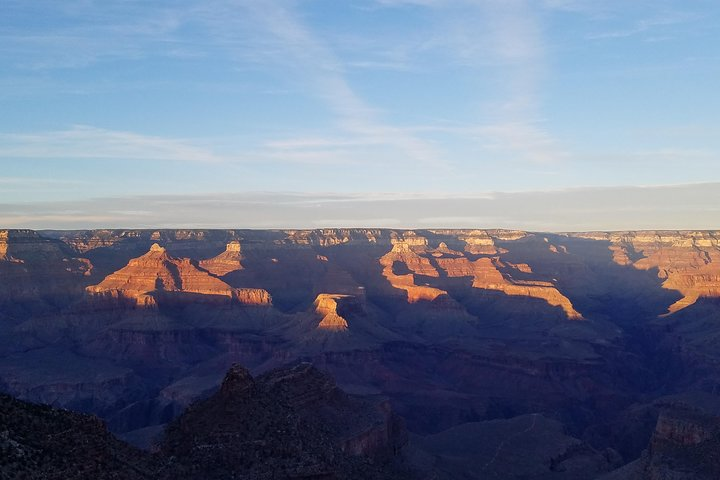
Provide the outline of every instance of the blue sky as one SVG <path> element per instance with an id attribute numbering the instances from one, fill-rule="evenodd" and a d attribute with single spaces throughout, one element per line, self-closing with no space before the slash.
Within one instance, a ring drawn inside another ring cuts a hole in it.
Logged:
<path id="1" fill-rule="evenodd" d="M 46 228 L 171 226 L 264 227 L 375 226 L 511 227 L 537 229 L 720 228 L 714 197 L 720 178 L 720 3 L 714 0 L 249 0 L 219 1 L 3 0 L 0 10 L 0 226 Z M 349 201 L 354 205 L 328 216 L 328 202 Z M 182 197 L 186 216 L 172 216 L 168 207 Z M 416 215 L 426 200 L 437 202 L 433 216 Z M 544 205 L 529 217 L 519 198 Z M 672 216 L 659 196 L 673 196 Z M 402 206 L 386 216 L 388 201 Z M 503 211 L 499 217 L 478 208 Z"/>

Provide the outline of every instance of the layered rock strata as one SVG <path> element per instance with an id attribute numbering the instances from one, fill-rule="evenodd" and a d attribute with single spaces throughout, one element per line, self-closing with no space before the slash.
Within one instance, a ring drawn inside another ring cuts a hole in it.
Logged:
<path id="1" fill-rule="evenodd" d="M 87 287 L 86 291 L 95 297 L 133 302 L 138 306 L 151 306 L 156 304 L 158 298 L 164 294 L 197 294 L 196 300 L 209 300 L 213 299 L 250 305 L 268 305 L 272 302 L 267 291 L 261 289 L 233 288 L 218 278 L 199 268 L 188 258 L 175 258 L 169 255 L 166 249 L 154 243 L 149 251 L 143 256 L 130 260 L 127 266 L 108 276 L 99 284 Z"/>
<path id="2" fill-rule="evenodd" d="M 704 231 L 644 231 L 639 232 L 589 233 L 574 235 L 580 238 L 608 241 L 616 263 L 626 266 L 630 265 L 639 270 L 657 270 L 658 277 L 663 279 L 663 288 L 680 292 L 683 297 L 669 307 L 667 314 L 674 313 L 696 303 L 700 298 L 707 297 L 713 298 L 720 297 L 720 233 Z"/>
<path id="3" fill-rule="evenodd" d="M 228 243 L 225 251 L 217 256 L 210 259 L 202 260 L 199 263 L 200 267 L 206 270 L 216 276 L 221 277 L 231 272 L 244 269 L 241 262 L 243 258 L 241 251 L 241 246 L 239 240 Z"/>

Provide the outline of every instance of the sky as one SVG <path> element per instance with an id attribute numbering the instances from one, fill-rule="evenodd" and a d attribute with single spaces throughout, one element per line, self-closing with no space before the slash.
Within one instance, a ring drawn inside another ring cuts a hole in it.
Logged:
<path id="1" fill-rule="evenodd" d="M 720 221 L 720 2 L 714 0 L 157 0 L 0 0 L 0 228 L 308 228 L 331 227 L 447 228 L 509 228 L 556 231 L 643 229 L 719 229 Z"/>

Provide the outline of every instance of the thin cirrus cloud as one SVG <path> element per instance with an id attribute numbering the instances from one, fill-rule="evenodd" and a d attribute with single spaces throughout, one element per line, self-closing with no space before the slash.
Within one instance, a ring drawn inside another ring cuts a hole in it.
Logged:
<path id="1" fill-rule="evenodd" d="M 343 65 L 328 46 L 303 23 L 292 9 L 273 2 L 250 2 L 245 4 L 248 10 L 263 28 L 260 33 L 268 36 L 282 56 L 294 65 L 303 65 L 299 70 L 304 73 L 306 83 L 324 103 L 336 114 L 338 129 L 357 137 L 364 143 L 381 143 L 398 151 L 411 161 L 434 162 L 440 161 L 436 148 L 425 140 L 411 134 L 407 130 L 393 126 L 379 119 L 378 112 L 356 93 L 343 74 Z"/>
<path id="2" fill-rule="evenodd" d="M 410 6 L 431 9 L 443 18 L 442 28 L 421 46 L 424 51 L 434 51 L 452 59 L 460 65 L 475 72 L 479 79 L 487 76 L 486 69 L 492 69 L 491 74 L 503 87 L 491 104 L 477 105 L 475 119 L 457 127 L 455 133 L 470 139 L 486 149 L 489 156 L 500 153 L 533 163 L 553 163 L 566 160 L 569 154 L 560 142 L 545 128 L 539 95 L 547 69 L 547 44 L 541 25 L 541 10 L 526 0 L 490 1 L 477 2 L 458 0 L 432 1 L 387 0 L 379 2 L 386 7 L 405 7 Z"/>
<path id="3" fill-rule="evenodd" d="M 693 15 L 681 13 L 673 13 L 655 17 L 639 19 L 632 25 L 624 29 L 603 32 L 588 35 L 587 38 L 592 40 L 611 39 L 617 39 L 629 37 L 636 35 L 655 33 L 658 31 L 662 31 L 674 26 L 690 22 L 699 18 L 697 15 Z"/>
<path id="4" fill-rule="evenodd" d="M 367 137 L 359 139 L 323 138 L 298 138 L 268 141 L 260 145 L 237 145 L 235 141 L 223 146 L 223 150 L 236 150 L 242 153 L 221 153 L 210 147 L 198 146 L 197 141 L 141 134 L 134 132 L 110 130 L 84 125 L 76 125 L 68 129 L 33 133 L 0 133 L 0 160 L 35 159 L 68 161 L 89 159 L 94 160 L 152 161 L 192 163 L 228 163 L 255 164 L 268 162 L 327 165 L 338 165 L 358 163 L 358 157 L 350 148 L 385 144 L 382 139 Z M 5 183 L 17 183 L 18 179 L 12 182 L 8 178 Z M 30 179 L 25 179 L 24 183 L 32 183 Z"/>
<path id="5" fill-rule="evenodd" d="M 41 159 L 102 159 L 125 160 L 156 160 L 213 163 L 225 161 L 226 157 L 193 145 L 189 141 L 140 134 L 131 132 L 109 130 L 89 126 L 77 125 L 69 129 L 36 133 L 0 133 L 0 159 L 34 158 Z"/>
<path id="6" fill-rule="evenodd" d="M 197 55 L 198 49 L 182 41 L 176 34 L 178 28 L 188 20 L 184 11 L 152 5 L 143 5 L 141 9 L 131 3 L 100 6 L 91 2 L 56 2 L 39 0 L 28 7 L 49 17 L 61 19 L 53 28 L 30 31 L 8 23 L 2 31 L 3 42 L 0 46 L 0 54 L 5 55 L 12 66 L 25 70 L 81 69 L 101 61 L 117 59 L 140 59 L 156 56 L 182 56 L 194 51 Z M 69 22 L 70 17 L 79 21 Z"/>

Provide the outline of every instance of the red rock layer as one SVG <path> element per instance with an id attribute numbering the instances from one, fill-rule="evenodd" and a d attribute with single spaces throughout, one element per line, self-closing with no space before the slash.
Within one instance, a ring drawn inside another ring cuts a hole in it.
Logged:
<path id="1" fill-rule="evenodd" d="M 0 260 L 7 260 L 8 238 L 9 234 L 8 231 L 0 231 Z"/>
<path id="2" fill-rule="evenodd" d="M 408 303 L 415 303 L 421 300 L 431 301 L 448 292 L 439 289 L 422 285 L 415 285 L 415 274 L 439 278 L 439 274 L 428 258 L 421 257 L 414 250 L 424 251 L 428 241 L 422 237 L 418 237 L 413 235 L 405 238 L 392 238 L 393 247 L 390 252 L 380 258 L 380 263 L 383 267 L 383 275 L 390 283 L 392 287 L 407 291 Z M 403 274 L 395 274 L 393 267 L 396 262 L 403 264 L 413 273 Z"/>
<path id="3" fill-rule="evenodd" d="M 541 299 L 553 306 L 561 307 L 569 319 L 581 319 L 582 315 L 575 310 L 569 299 L 560 293 L 552 283 L 540 281 L 516 280 L 505 278 L 497 267 L 512 267 L 501 263 L 497 257 L 491 258 L 484 258 L 471 261 L 466 258 L 453 258 L 437 259 L 438 265 L 447 272 L 448 277 L 458 277 L 473 276 L 473 282 L 472 286 L 476 288 L 501 291 L 507 295 L 522 296 Z M 525 267 L 517 271 L 526 272 Z"/>
<path id="4" fill-rule="evenodd" d="M 458 238 L 466 243 L 465 251 L 474 254 L 496 254 L 497 251 L 493 240 L 487 232 L 479 230 L 474 230 L 465 235 L 459 236 Z"/>
<path id="5" fill-rule="evenodd" d="M 98 285 L 87 287 L 87 291 L 95 297 L 132 300 L 139 306 L 152 306 L 157 293 L 188 293 L 212 296 L 251 305 L 269 305 L 270 297 L 266 291 L 258 289 L 236 289 L 197 267 L 187 258 L 178 259 L 170 256 L 163 247 L 154 243 L 149 252 L 142 256 L 131 260 L 127 266 L 108 276 Z"/>
<path id="6" fill-rule="evenodd" d="M 233 241 L 228 244 L 224 252 L 212 258 L 200 261 L 198 265 L 214 275 L 221 277 L 231 272 L 244 269 L 240 261 L 243 259 L 241 252 L 241 244 L 237 241 Z"/>
<path id="7" fill-rule="evenodd" d="M 664 280 L 662 287 L 680 292 L 684 297 L 669 307 L 667 314 L 671 314 L 693 304 L 701 297 L 720 297 L 720 232 L 672 231 L 648 231 L 642 232 L 593 233 L 576 235 L 585 238 L 609 241 L 614 261 L 621 265 L 630 265 L 640 270 L 658 269 L 658 276 Z"/>
<path id="8" fill-rule="evenodd" d="M 348 295 L 334 294 L 319 294 L 314 302 L 315 312 L 321 319 L 317 327 L 319 329 L 331 331 L 344 331 L 348 329 L 348 325 L 347 320 L 338 313 L 338 302 L 352 297 Z"/>
<path id="9" fill-rule="evenodd" d="M 523 280 L 515 280 L 504 276 L 498 267 L 516 270 L 521 273 L 532 272 L 526 264 L 516 266 L 500 262 L 499 257 L 483 257 L 473 261 L 456 251 L 450 249 L 442 242 L 437 249 L 427 249 L 427 239 L 414 234 L 410 235 L 406 232 L 403 237 L 392 239 L 393 249 L 380 259 L 380 263 L 383 267 L 383 274 L 394 288 L 405 290 L 408 295 L 408 301 L 412 303 L 422 300 L 434 300 L 447 292 L 443 290 L 425 285 L 417 285 L 415 276 L 420 275 L 438 278 L 440 274 L 429 258 L 423 255 L 432 255 L 439 268 L 445 271 L 448 277 L 473 277 L 473 288 L 501 291 L 508 295 L 542 299 L 550 305 L 560 307 L 570 319 L 581 319 L 582 315 L 576 311 L 568 298 L 561 294 L 551 282 Z M 486 232 L 474 231 L 469 235 L 462 237 L 468 245 L 465 251 L 476 254 L 481 251 L 486 253 L 496 251 L 491 238 Z M 411 273 L 397 275 L 393 268 L 396 262 L 404 264 Z"/>

